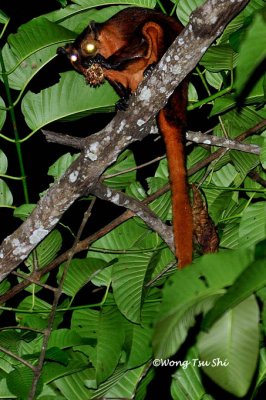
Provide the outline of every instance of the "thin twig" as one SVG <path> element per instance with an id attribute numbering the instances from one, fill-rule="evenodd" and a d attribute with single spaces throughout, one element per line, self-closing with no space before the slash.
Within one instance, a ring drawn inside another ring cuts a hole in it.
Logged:
<path id="1" fill-rule="evenodd" d="M 35 367 L 31 364 L 19 356 L 15 354 L 7 349 L 1 346 L 0 347 L 0 351 L 1 351 L 6 354 L 15 359 L 29 368 L 34 371 L 35 371 Z"/>
<path id="2" fill-rule="evenodd" d="M 29 396 L 29 400 L 34 400 L 38 382 L 40 378 L 47 349 L 49 340 L 51 334 L 54 321 L 58 304 L 62 293 L 64 282 L 68 272 L 71 262 L 76 250 L 76 247 L 79 241 L 86 224 L 91 215 L 91 211 L 96 199 L 94 198 L 91 202 L 87 210 L 84 214 L 83 219 L 72 247 L 69 252 L 69 256 L 67 261 L 64 267 L 63 273 L 61 278 L 57 289 L 54 295 L 54 300 L 52 306 L 51 312 L 49 316 L 47 327 L 44 332 L 43 341 L 39 358 L 38 364 L 34 370 L 34 377 L 32 383 L 31 390 Z"/>

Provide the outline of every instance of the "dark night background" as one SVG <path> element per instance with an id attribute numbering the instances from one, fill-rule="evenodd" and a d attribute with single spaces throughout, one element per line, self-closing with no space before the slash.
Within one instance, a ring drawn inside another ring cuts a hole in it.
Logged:
<path id="1" fill-rule="evenodd" d="M 48 167 L 61 155 L 68 151 L 74 153 L 72 149 L 67 148 L 53 144 L 47 144 L 40 131 L 39 132 L 23 145 L 23 152 L 31 204 L 37 202 L 39 197 L 39 193 L 45 190 L 51 182 L 51 177 L 47 177 Z M 8 29 L 1 43 L 2 47 L 9 33 L 15 33 L 19 26 L 35 17 L 60 8 L 60 3 L 55 0 L 36 1 L 26 0 L 22 1 L 8 0 L 1 0 L 0 7 L 11 19 Z M 81 136 L 98 130 L 104 127 L 114 114 L 102 115 L 97 114 L 96 117 L 89 117 L 79 121 L 68 123 L 55 123 L 50 125 L 49 129 L 60 132 Z M 36 76 L 28 88 L 36 92 L 58 81 L 59 77 L 58 73 L 70 68 L 63 60 L 57 57 Z M 162 398 L 158 393 L 163 393 L 163 400 L 171 399 L 169 389 L 172 375 L 176 368 L 165 367 L 156 369 L 156 378 L 151 384 L 147 399 Z M 90 219 L 89 227 L 84 233 L 84 237 L 100 228 L 122 212 L 121 210 L 107 203 L 97 200 L 97 210 Z M 154 137 L 148 137 L 141 143 L 137 143 L 131 147 L 135 155 L 138 164 L 150 160 L 154 157 L 164 154 L 164 148 L 161 139 L 154 142 Z M 77 232 L 83 213 L 87 207 L 87 202 L 79 201 L 66 212 L 63 222 L 71 226 L 72 231 Z M 22 221 L 13 219 L 13 209 L 0 209 L 0 221 L 1 230 L 0 237 L 1 241 L 17 227 Z M 8 174 L 18 176 L 20 174 L 14 145 L 1 140 L 1 148 L 7 156 L 9 161 Z M 204 120 L 203 112 L 195 111 L 189 119 L 191 129 L 203 130 L 213 124 L 211 120 Z M 14 205 L 17 206 L 24 203 L 22 187 L 21 182 L 7 181 L 14 197 Z M 215 385 L 203 375 L 204 384 L 208 392 L 215 394 L 216 400 L 232 400 L 236 398 L 219 389 L 219 393 L 215 393 Z M 24 137 L 28 130 L 19 111 L 20 107 L 16 107 L 17 122 L 20 136 Z M 142 184 L 146 186 L 145 179 L 153 173 L 158 165 L 154 165 L 144 169 L 138 177 Z M 190 343 L 186 342 L 174 359 L 179 360 L 183 358 Z M 74 304 L 81 304 L 88 299 L 88 295 L 81 291 Z M 16 306 L 21 300 L 22 296 L 17 296 L 8 305 Z M 4 127 L 3 133 L 12 132 L 10 123 L 8 121 Z M 71 245 L 73 239 L 69 236 L 65 239 L 65 247 Z M 11 315 L 2 314 L 5 325 L 13 321 L 7 321 Z M 169 11 L 173 4 L 164 0 L 164 4 Z M 4 87 L 0 82 L 0 90 L 4 97 Z M 98 301 L 93 293 L 89 301 Z M 13 98 L 17 97 L 17 92 L 13 92 Z M 262 389 L 261 396 L 256 399 L 262 399 Z M 198 91 L 202 88 L 197 86 Z"/>

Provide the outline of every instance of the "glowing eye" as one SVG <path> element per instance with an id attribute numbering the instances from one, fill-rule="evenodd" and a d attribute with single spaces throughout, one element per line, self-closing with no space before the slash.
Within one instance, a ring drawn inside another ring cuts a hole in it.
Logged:
<path id="1" fill-rule="evenodd" d="M 86 46 L 86 51 L 89 53 L 93 53 L 95 51 L 96 47 L 93 43 L 88 43 Z"/>
<path id="2" fill-rule="evenodd" d="M 70 59 L 72 62 L 76 62 L 78 58 L 76 54 L 72 54 L 70 57 Z"/>

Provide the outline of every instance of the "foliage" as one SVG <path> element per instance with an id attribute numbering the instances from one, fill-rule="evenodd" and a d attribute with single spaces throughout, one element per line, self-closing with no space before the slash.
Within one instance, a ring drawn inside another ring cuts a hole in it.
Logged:
<path id="1" fill-rule="evenodd" d="M 2 305 L 1 311 L 12 316 L 15 325 L 0 329 L 0 398 L 28 399 L 33 375 L 31 367 L 37 364 L 41 351 L 43 334 L 48 324 L 52 301 L 47 292 L 51 286 L 58 284 L 68 269 L 62 289 L 63 296 L 57 308 L 35 397 L 40 400 L 55 399 L 84 400 L 102 398 L 146 399 L 155 378 L 154 368 L 161 365 L 160 374 L 164 366 L 172 366 L 171 399 L 215 399 L 215 395 L 224 389 L 236 398 L 250 396 L 255 399 L 266 378 L 265 334 L 266 330 L 266 214 L 265 197 L 266 133 L 258 132 L 244 142 L 261 146 L 260 156 L 235 150 L 228 151 L 190 176 L 190 182 L 200 184 L 211 216 L 219 232 L 220 250 L 217 254 L 207 255 L 195 254 L 193 265 L 178 271 L 173 267 L 174 257 L 163 241 L 136 216 L 93 241 L 85 255 L 62 262 L 57 256 L 68 248 L 69 238 L 75 230 L 71 223 L 63 221 L 32 253 L 18 272 L 19 276 L 4 280 L 0 285 L 0 294 L 5 295 L 15 283 L 25 281 L 37 268 L 41 276 L 26 288 L 17 302 L 9 307 Z M 22 147 L 22 142 L 30 142 L 39 129 L 55 121 L 71 123 L 94 114 L 113 111 L 117 96 L 108 83 L 95 89 L 86 86 L 82 77 L 72 70 L 60 74 L 59 81 L 37 92 L 31 90 L 31 83 L 46 73 L 46 69 L 56 56 L 56 48 L 74 39 L 90 20 L 104 21 L 127 5 L 136 5 L 153 8 L 157 5 L 155 0 L 116 1 L 112 0 L 58 0 L 62 8 L 31 20 L 20 27 L 16 33 L 7 34 L 9 17 L 0 9 L 3 47 L 0 54 L 2 87 L 7 91 L 0 99 L 1 144 L 11 143 L 16 151 L 21 177 L 6 175 L 11 161 L 0 148 L 0 207 L 15 208 L 12 220 L 25 219 L 35 206 L 29 203 L 28 185 L 22 158 L 30 157 Z M 195 111 L 201 108 L 215 136 L 234 138 L 265 120 L 266 75 L 262 67 L 266 57 L 266 10 L 264 0 L 251 0 L 242 12 L 231 21 L 217 41 L 206 52 L 195 71 L 189 90 L 188 114 L 193 120 Z M 143 182 L 136 173 L 136 161 L 132 150 L 126 150 L 105 174 L 105 184 L 141 201 L 168 183 L 167 161 L 163 159 L 157 166 L 155 173 Z M 167 222 L 171 219 L 170 195 L 168 191 L 149 205 L 159 218 Z M 52 163 L 47 174 L 56 181 L 78 155 L 65 153 Z M 180 0 L 173 8 L 183 24 L 187 24 L 190 13 L 204 1 Z M 195 146 L 188 156 L 188 169 L 206 159 L 216 148 Z M 16 118 L 21 111 L 29 131 L 22 138 L 16 127 Z M 22 181 L 24 201 L 17 202 L 12 182 L 15 178 Z M 213 392 L 205 387 L 206 375 L 215 383 Z M 7 135 L 10 120 L 14 129 L 14 136 Z M 197 119 L 197 130 L 203 130 L 202 120 Z M 83 198 L 82 203 L 89 203 L 92 198 Z M 98 294 L 97 301 L 93 295 L 96 290 Z"/>

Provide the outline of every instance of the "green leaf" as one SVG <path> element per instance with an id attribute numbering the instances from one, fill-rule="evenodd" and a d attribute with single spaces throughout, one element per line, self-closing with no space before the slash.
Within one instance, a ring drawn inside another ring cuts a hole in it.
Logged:
<path id="1" fill-rule="evenodd" d="M 4 152 L 0 149 L 0 172 L 1 174 L 5 174 L 7 170 L 8 165 L 8 161 L 6 156 Z"/>
<path id="2" fill-rule="evenodd" d="M 153 212 L 161 219 L 164 221 L 167 219 L 171 219 L 172 210 L 171 209 L 171 195 L 170 190 L 169 190 L 151 203 L 150 202 L 150 207 Z M 152 178 L 147 178 L 147 182 L 149 186 L 149 189 L 148 194 L 151 195 L 164 186 L 168 183 L 168 180 L 156 177 L 150 177 Z M 171 213 L 170 215 L 168 214 Z"/>
<path id="3" fill-rule="evenodd" d="M 259 202 L 249 205 L 243 212 L 242 217 L 240 221 L 239 232 L 239 246 L 251 246 L 258 242 L 266 237 L 266 206 L 265 202 Z"/>
<path id="4" fill-rule="evenodd" d="M 239 151 L 232 150 L 230 153 L 230 157 L 234 164 L 237 170 L 241 173 L 242 179 L 244 179 L 249 171 L 253 170 L 259 163 L 259 158 L 257 155 L 253 154 L 244 153 Z"/>
<path id="5" fill-rule="evenodd" d="M 129 150 L 126 150 L 118 157 L 117 162 L 105 171 L 104 177 L 115 174 L 116 176 L 108 178 L 104 178 L 104 182 L 106 185 L 118 190 L 121 190 L 125 188 L 129 185 L 136 180 L 136 169 L 135 171 L 136 164 L 133 152 Z M 127 170 L 132 169 L 124 173 L 122 172 Z"/>
<path id="6" fill-rule="evenodd" d="M 238 62 L 236 69 L 236 79 L 234 84 L 237 94 L 241 93 L 246 84 L 255 70 L 261 63 L 265 59 L 266 55 L 266 34 L 265 13 L 261 12 L 262 13 L 256 13 L 253 20 L 248 29 L 244 40 L 242 40 L 240 50 Z"/>
<path id="7" fill-rule="evenodd" d="M 201 334 L 198 341 L 198 346 L 201 360 L 210 365 L 203 367 L 204 372 L 217 384 L 227 391 L 238 397 L 243 397 L 247 392 L 250 386 L 254 372 L 255 372 L 259 349 L 259 311 L 257 303 L 253 295 L 229 311 L 220 319 L 215 324 L 208 333 Z M 221 363 L 226 363 L 226 365 L 221 365 Z"/>
<path id="8" fill-rule="evenodd" d="M 206 74 L 205 74 L 207 82 L 213 87 L 218 90 L 221 90 L 221 87 L 223 82 L 223 78 L 221 73 L 215 73 L 208 71 L 206 71 Z"/>
<path id="9" fill-rule="evenodd" d="M 65 279 L 62 291 L 69 296 L 74 298 L 78 291 L 87 283 L 99 272 L 107 265 L 105 262 L 97 259 L 89 258 L 91 259 L 73 259 L 70 264 L 67 275 Z M 65 262 L 60 267 L 59 272 L 56 279 L 60 280 L 62 274 L 65 267 Z"/>
<path id="10" fill-rule="evenodd" d="M 101 5 L 120 4 L 138 5 L 140 6 L 150 8 L 154 8 L 156 4 L 156 0 L 122 0 L 116 1 L 118 0 L 90 0 L 89 5 L 91 7 L 99 6 Z M 82 6 L 87 6 L 88 8 L 88 0 L 73 0 L 73 2 Z"/>
<path id="11" fill-rule="evenodd" d="M 12 89 L 19 90 L 25 89 L 26 86 L 35 75 L 50 61 L 56 57 L 56 51 L 59 45 L 58 43 L 38 50 L 38 49 L 32 54 L 22 61 L 17 57 L 16 57 L 7 43 L 3 48 L 3 55 L 5 62 L 6 71 L 10 71 L 8 78 L 9 85 Z"/>
<path id="12" fill-rule="evenodd" d="M 104 7 L 101 9 L 92 8 L 102 5 L 107 5 L 110 1 L 100 0 L 92 0 L 85 5 L 71 4 L 66 8 L 53 11 L 45 15 L 46 18 L 52 22 L 55 22 L 64 27 L 76 33 L 76 35 L 81 33 L 88 25 L 89 21 L 95 21 L 98 23 L 102 23 L 110 18 L 119 11 L 123 10 L 126 6 L 113 6 Z"/>
<path id="13" fill-rule="evenodd" d="M 197 365 L 196 360 L 198 360 L 198 354 L 195 348 L 192 347 L 189 351 L 185 358 L 185 360 L 180 362 L 180 366 L 177 370 L 172 376 L 171 390 L 172 400 L 202 400 L 206 392 L 203 386 L 198 366 Z"/>
<path id="14" fill-rule="evenodd" d="M 220 44 L 224 44 L 228 43 L 228 39 L 231 46 L 232 45 L 231 40 L 232 35 L 234 35 L 236 31 L 238 31 L 242 28 L 244 23 L 245 23 L 245 18 L 244 13 L 240 13 L 228 24 L 222 34 L 217 40 L 218 43 Z"/>
<path id="15" fill-rule="evenodd" d="M 48 320 L 51 309 L 51 305 L 45 301 L 37 297 L 36 295 L 34 296 L 30 295 L 32 296 L 28 296 L 21 301 L 18 307 L 19 310 L 16 313 L 16 318 L 20 323 L 22 325 L 28 326 L 32 328 L 39 329 L 46 329 Z M 63 313 L 56 313 L 55 320 L 53 326 L 54 330 L 62 321 L 64 316 Z M 39 344 L 41 343 L 39 340 Z"/>
<path id="16" fill-rule="evenodd" d="M 52 347 L 48 349 L 45 354 L 45 359 L 48 360 L 55 361 L 64 365 L 67 365 L 68 363 L 68 358 L 67 353 L 61 350 L 60 348 L 56 347 Z"/>
<path id="17" fill-rule="evenodd" d="M 204 0 L 180 0 L 178 3 L 178 7 L 176 8 L 176 12 L 179 19 L 184 26 L 188 23 L 190 15 L 192 12 L 193 11 L 204 3 Z"/>
<path id="18" fill-rule="evenodd" d="M 91 345 L 95 344 L 95 340 L 93 340 L 89 338 L 85 341 L 83 337 L 79 334 L 78 330 L 73 329 L 69 329 L 63 328 L 65 329 L 61 329 L 53 330 L 50 337 L 49 342 L 49 349 L 55 347 L 61 349 L 65 349 L 71 347 L 78 346 L 84 344 L 88 344 L 90 343 Z"/>
<path id="19" fill-rule="evenodd" d="M 0 12 L 0 23 L 2 24 L 6 24 L 8 22 L 9 18 L 1 9 Z"/>
<path id="20" fill-rule="evenodd" d="M 239 251 L 226 251 L 218 254 L 206 255 L 196 260 L 193 268 L 189 268 L 176 272 L 167 282 L 163 289 L 163 301 L 158 314 L 153 344 L 155 353 L 157 357 L 166 358 L 176 353 L 180 346 L 184 341 L 187 335 L 188 329 L 195 324 L 195 318 L 199 313 L 206 312 L 214 302 L 215 297 L 223 292 L 222 288 L 231 285 L 239 274 L 252 260 L 253 255 L 250 251 L 246 249 Z"/>
<path id="21" fill-rule="evenodd" d="M 250 295 L 266 285 L 266 276 L 265 259 L 254 261 L 251 265 L 246 268 L 243 273 L 239 276 L 235 282 L 228 290 L 225 295 L 219 298 L 215 304 L 212 310 L 208 313 L 204 319 L 203 324 L 203 328 L 207 329 L 212 326 L 213 323 L 224 314 L 227 310 L 236 306 L 242 301 L 249 297 Z"/>
<path id="22" fill-rule="evenodd" d="M 39 268 L 41 268 L 49 264 L 55 257 L 61 248 L 62 244 L 62 239 L 61 235 L 59 231 L 55 229 L 48 235 L 46 237 L 35 249 L 33 254 L 31 253 L 29 257 L 26 259 L 25 264 L 31 268 L 37 263 Z"/>
<path id="23" fill-rule="evenodd" d="M 121 356 L 122 345 L 123 345 L 125 336 L 122 323 L 122 317 L 116 307 L 105 308 L 100 312 L 98 314 L 97 339 L 97 346 L 95 349 L 95 353 L 91 355 L 91 360 L 96 370 L 96 379 L 98 383 L 101 383 L 113 373 Z"/>
<path id="24" fill-rule="evenodd" d="M 36 204 L 22 204 L 22 205 L 16 208 L 13 213 L 14 217 L 22 219 L 23 221 L 29 216 L 36 206 Z"/>
<path id="25" fill-rule="evenodd" d="M 148 398 L 147 395 L 147 390 L 151 381 L 154 379 L 155 373 L 154 369 L 149 369 L 147 373 L 143 376 L 138 385 L 135 394 L 134 400 L 144 400 Z"/>
<path id="26" fill-rule="evenodd" d="M 112 399 L 133 399 L 136 388 L 138 384 L 142 378 L 147 367 L 146 365 L 127 371 L 121 369 L 117 369 L 111 377 L 100 385 L 91 398 L 96 400 L 101 398 Z"/>
<path id="27" fill-rule="evenodd" d="M 8 389 L 20 399 L 23 400 L 27 400 L 29 397 L 29 395 L 34 375 L 33 376 L 33 371 L 26 367 L 19 367 L 21 368 L 17 368 L 8 374 L 6 380 L 8 388 Z M 38 396 L 41 392 L 43 387 L 42 379 L 40 379 L 37 385 L 36 395 Z"/>
<path id="28" fill-rule="evenodd" d="M 237 172 L 233 165 L 229 164 L 227 164 L 217 171 L 212 174 L 212 183 L 217 186 L 228 187 L 233 183 L 238 173 Z"/>
<path id="29" fill-rule="evenodd" d="M 147 253 L 141 253 L 129 254 L 121 257 L 113 269 L 112 274 L 112 284 L 114 296 L 117 305 L 122 314 L 131 321 L 138 323 L 140 322 L 141 312 L 141 308 L 147 292 L 145 285 L 149 280 L 158 260 L 158 252 L 151 252 Z"/>
<path id="30" fill-rule="evenodd" d="M 69 400 L 86 400 L 91 399 L 92 391 L 86 388 L 84 382 L 89 379 L 93 379 L 94 375 L 94 371 L 92 368 L 88 368 L 81 371 L 76 372 L 55 380 L 53 384 L 56 386 L 58 392 L 62 395 L 64 399 Z"/>
<path id="31" fill-rule="evenodd" d="M 236 103 L 236 100 L 234 96 L 230 94 L 226 94 L 228 95 L 223 95 L 223 96 L 216 99 L 215 100 L 211 111 L 210 116 L 213 116 L 219 114 L 225 113 L 225 112 L 230 110 L 235 107 Z"/>
<path id="32" fill-rule="evenodd" d="M 99 384 L 113 373 L 121 356 L 121 352 L 125 337 L 123 321 L 123 317 L 119 312 L 116 307 L 104 307 L 102 311 L 88 310 L 78 310 L 74 311 L 71 323 L 71 328 L 77 329 L 80 334 L 88 339 L 97 339 L 97 347 L 89 349 L 90 359 L 96 370 L 96 379 Z M 79 347 L 79 351 L 83 351 L 82 347 Z"/>
<path id="33" fill-rule="evenodd" d="M 200 161 L 206 158 L 210 153 L 210 151 L 200 147 L 201 146 L 198 146 L 193 149 L 193 151 L 188 155 L 187 160 L 187 169 L 191 168 L 194 165 Z M 191 176 L 189 178 L 189 182 L 197 182 L 202 179 L 205 173 L 205 169 L 203 167 L 201 170 L 195 173 Z"/>
<path id="34" fill-rule="evenodd" d="M 1 108 L 0 109 L 0 129 L 2 128 L 5 122 L 6 118 L 6 111 L 1 109 Z M 2 97 L 0 97 L 0 107 L 6 107 L 5 106 L 5 103 Z"/>
<path id="35" fill-rule="evenodd" d="M 138 253 L 145 250 L 151 250 L 151 246 L 155 246 L 156 242 L 154 239 L 154 235 L 151 235 L 151 232 L 146 227 L 138 218 L 135 218 L 125 222 L 114 229 L 103 237 L 92 244 L 88 253 L 90 257 L 93 253 L 93 257 L 102 259 L 108 262 L 118 258 L 120 253 L 124 254 L 126 250 L 130 250 L 131 253 L 135 251 Z M 146 242 L 148 236 L 148 243 L 149 248 L 147 248 L 147 244 Z M 151 244 L 149 241 L 151 238 Z M 101 254 L 101 249 L 103 251 Z"/>
<path id="36" fill-rule="evenodd" d="M 141 325 L 134 324 L 126 319 L 124 320 L 126 335 L 125 348 L 128 355 L 127 362 L 127 369 L 135 368 L 147 362 L 152 356 L 151 339 L 153 331 L 152 326 L 154 320 L 158 311 L 159 303 L 154 302 L 150 304 L 151 298 L 150 296 L 143 305 L 141 316 Z"/>
<path id="37" fill-rule="evenodd" d="M 236 64 L 237 55 L 229 45 L 217 45 L 209 48 L 202 58 L 200 62 L 205 68 L 211 72 L 218 72 L 226 70 L 232 71 Z"/>
<path id="38" fill-rule="evenodd" d="M 7 184 L 1 178 L 0 180 L 0 207 L 7 206 L 8 206 L 12 205 L 13 201 L 13 197 L 11 192 Z"/>
<path id="39" fill-rule="evenodd" d="M 2 295 L 8 291 L 10 287 L 11 284 L 10 283 L 8 280 L 5 280 L 1 282 L 0 285 L 0 295 Z"/>
<path id="40" fill-rule="evenodd" d="M 78 155 L 78 154 L 71 155 L 70 153 L 66 153 L 60 157 L 49 167 L 48 171 L 48 175 L 54 177 L 54 179 L 59 179 L 65 172 L 70 165 L 77 159 Z"/>
<path id="41" fill-rule="evenodd" d="M 61 119 L 77 119 L 96 112 L 102 112 L 113 111 L 115 102 L 118 100 L 118 96 L 108 84 L 104 84 L 97 88 L 93 88 L 87 85 L 83 77 L 74 71 L 69 71 L 61 75 L 60 83 L 43 90 L 37 94 L 29 92 L 26 94 L 22 102 L 22 109 L 27 125 L 33 130 L 37 130 L 49 123 Z"/>
<path id="42" fill-rule="evenodd" d="M 37 18 L 33 19 L 27 23 L 19 27 L 18 32 L 14 34 L 9 35 L 8 42 L 11 47 L 14 54 L 18 59 L 20 63 L 21 62 L 32 54 L 41 49 L 49 46 L 53 44 L 58 44 L 63 43 L 72 39 L 73 41 L 75 34 L 67 29 L 50 21 L 46 18 L 41 16 Z"/>
<path id="43" fill-rule="evenodd" d="M 49 383 L 55 380 L 65 376 L 71 374 L 87 369 L 88 365 L 88 358 L 80 352 L 68 350 L 64 350 L 63 352 L 68 360 L 67 365 L 60 364 L 55 362 L 49 363 L 45 363 L 43 367 L 42 376 L 44 383 Z"/>
<path id="44" fill-rule="evenodd" d="M 12 394 L 8 388 L 7 386 L 6 379 L 1 379 L 0 382 L 1 386 L 1 390 L 0 395 L 1 395 L 3 399 L 7 399 L 9 400 L 13 399 L 17 399 L 17 396 Z"/>
<path id="45" fill-rule="evenodd" d="M 256 393 L 261 385 L 266 381 L 266 348 L 261 348 L 263 349 L 260 349 L 259 368 L 259 372 L 256 381 L 256 386 L 253 394 L 252 399 L 254 398 Z"/>

